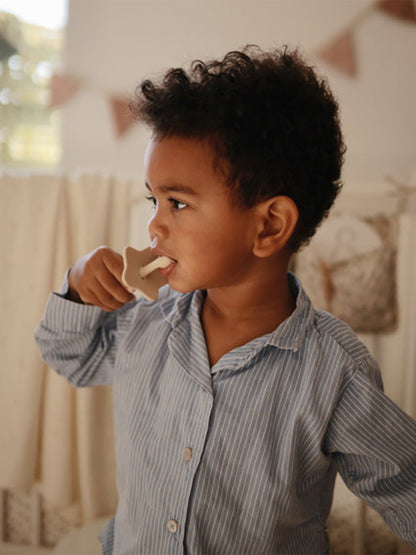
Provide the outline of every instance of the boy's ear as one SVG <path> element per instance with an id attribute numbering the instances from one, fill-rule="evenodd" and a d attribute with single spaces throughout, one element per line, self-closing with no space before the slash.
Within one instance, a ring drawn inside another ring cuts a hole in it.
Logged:
<path id="1" fill-rule="evenodd" d="M 264 258 L 270 256 L 285 247 L 293 233 L 299 217 L 297 206 L 292 199 L 286 196 L 277 196 L 261 202 L 257 206 L 258 223 L 257 234 L 253 246 L 253 254 L 260 258 Z"/>

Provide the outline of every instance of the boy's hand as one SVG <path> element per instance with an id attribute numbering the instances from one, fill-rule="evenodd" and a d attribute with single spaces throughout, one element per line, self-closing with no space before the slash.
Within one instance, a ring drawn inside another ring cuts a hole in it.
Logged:
<path id="1" fill-rule="evenodd" d="M 99 247 L 91 253 L 78 260 L 72 267 L 68 275 L 69 291 L 68 298 L 76 302 L 80 302 L 97 306 L 106 311 L 112 311 L 135 299 L 134 295 L 122 282 L 121 278 L 123 270 L 123 259 L 120 254 L 107 247 Z"/>

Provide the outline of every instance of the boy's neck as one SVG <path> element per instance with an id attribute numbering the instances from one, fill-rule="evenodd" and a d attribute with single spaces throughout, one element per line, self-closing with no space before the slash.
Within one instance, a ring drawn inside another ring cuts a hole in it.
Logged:
<path id="1" fill-rule="evenodd" d="M 201 320 L 205 335 L 211 367 L 226 353 L 239 346 L 243 345 L 256 338 L 271 332 L 279 326 L 295 310 L 295 300 L 290 291 L 287 276 L 287 265 L 285 265 L 277 272 L 264 272 L 259 279 L 230 288 L 208 290 L 203 305 Z"/>

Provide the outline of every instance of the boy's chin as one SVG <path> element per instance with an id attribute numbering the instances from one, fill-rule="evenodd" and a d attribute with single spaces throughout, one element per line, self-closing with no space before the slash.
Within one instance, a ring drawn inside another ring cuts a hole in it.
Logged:
<path id="1" fill-rule="evenodd" d="M 196 287 L 192 287 L 188 285 L 188 286 L 184 284 L 172 283 L 169 280 L 169 287 L 173 290 L 179 293 L 186 294 L 186 293 L 190 293 L 200 288 Z"/>

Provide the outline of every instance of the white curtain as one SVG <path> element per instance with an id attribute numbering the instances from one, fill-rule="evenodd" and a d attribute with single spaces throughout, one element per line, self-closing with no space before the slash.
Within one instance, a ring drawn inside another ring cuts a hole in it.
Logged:
<path id="1" fill-rule="evenodd" d="M 73 176 L 5 174 L 0 176 L 0 345 L 1 359 L 0 384 L 0 487 L 7 489 L 20 488 L 29 489 L 36 483 L 43 495 L 58 508 L 72 508 L 83 520 L 114 512 L 116 506 L 115 467 L 111 392 L 109 388 L 73 389 L 42 362 L 33 338 L 33 332 L 42 314 L 49 291 L 59 289 L 66 269 L 78 258 L 102 244 L 121 250 L 126 244 L 128 233 L 131 183 L 108 176 L 89 174 Z"/>

